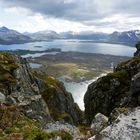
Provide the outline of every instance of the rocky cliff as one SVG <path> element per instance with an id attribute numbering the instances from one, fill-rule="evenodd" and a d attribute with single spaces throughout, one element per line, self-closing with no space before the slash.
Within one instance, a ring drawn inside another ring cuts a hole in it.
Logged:
<path id="1" fill-rule="evenodd" d="M 81 123 L 82 122 L 82 118 L 83 114 L 76 103 L 74 103 L 74 100 L 71 94 L 72 93 L 67 92 L 62 82 L 61 82 L 57 80 L 52 77 L 49 76 L 45 78 L 45 82 L 46 86 L 41 93 L 42 95 L 42 96 L 48 105 L 50 112 L 51 115 L 54 120 L 63 120 L 70 123 L 71 124 L 76 124 L 76 125 Z"/>
<path id="2" fill-rule="evenodd" d="M 38 76 L 33 73 L 26 59 L 22 58 L 17 55 L 10 53 L 4 52 L 0 52 L 0 139 L 8 138 L 19 139 L 15 137 L 20 137 L 20 139 L 29 139 L 31 140 L 35 138 L 28 138 L 31 137 L 40 137 L 37 139 L 41 140 L 48 139 L 57 136 L 62 135 L 62 137 L 70 137 L 67 139 L 71 139 L 71 136 L 64 130 L 55 133 L 52 131 L 48 134 L 47 134 L 41 130 L 41 126 L 46 126 L 46 124 L 50 122 L 52 123 L 56 120 L 63 121 L 73 124 L 79 124 L 81 120 L 82 113 L 76 103 L 75 104 L 71 94 L 66 91 L 62 83 L 51 77 L 46 77 L 46 79 L 39 78 Z M 14 132 L 14 138 L 11 136 Z M 16 136 L 15 133 L 19 133 Z M 75 128 L 71 126 L 71 128 Z"/>
<path id="3" fill-rule="evenodd" d="M 38 120 L 40 122 L 45 124 L 46 122 L 51 120 L 50 114 L 49 113 L 48 108 L 45 102 L 42 98 L 40 94 L 40 90 L 41 82 L 35 78 L 32 74 L 29 66 L 26 60 L 27 59 L 22 59 L 21 57 L 9 53 L 1 52 L 0 55 L 0 102 L 5 104 L 8 105 L 16 105 L 18 109 L 30 118 Z"/>
<path id="4" fill-rule="evenodd" d="M 101 113 L 108 116 L 109 116 L 113 109 L 115 108 L 119 108 L 126 107 L 124 108 L 131 107 L 135 107 L 140 105 L 140 54 L 140 44 L 139 42 L 136 46 L 137 50 L 134 57 L 126 62 L 120 63 L 115 69 L 113 73 L 110 73 L 105 76 L 100 78 L 89 86 L 84 98 L 85 108 L 85 113 L 87 120 L 88 123 L 90 124 L 96 113 Z"/>

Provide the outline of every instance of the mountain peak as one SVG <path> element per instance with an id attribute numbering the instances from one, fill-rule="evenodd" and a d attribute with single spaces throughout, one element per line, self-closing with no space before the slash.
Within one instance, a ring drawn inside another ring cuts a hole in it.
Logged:
<path id="1" fill-rule="evenodd" d="M 9 31 L 9 29 L 7 27 L 3 26 L 1 28 L 0 26 L 0 31 L 5 32 Z"/>

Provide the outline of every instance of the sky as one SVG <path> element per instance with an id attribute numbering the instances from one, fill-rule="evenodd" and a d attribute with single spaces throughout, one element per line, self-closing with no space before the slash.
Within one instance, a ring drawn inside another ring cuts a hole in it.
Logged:
<path id="1" fill-rule="evenodd" d="M 36 32 L 42 30 L 53 30 L 57 32 L 73 31 L 75 32 L 86 31 L 103 32 L 110 33 L 114 31 L 140 30 L 140 0 L 0 0 L 0 26 L 5 26 L 9 28 L 17 30 L 21 32 Z"/>

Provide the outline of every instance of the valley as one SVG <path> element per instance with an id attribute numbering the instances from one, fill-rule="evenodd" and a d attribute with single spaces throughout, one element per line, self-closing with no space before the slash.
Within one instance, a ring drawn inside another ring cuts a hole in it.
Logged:
<path id="1" fill-rule="evenodd" d="M 110 55 L 96 54 L 90 53 L 70 52 L 61 52 L 54 55 L 52 54 L 45 54 L 39 57 L 32 58 L 28 58 L 28 59 L 30 63 L 34 63 L 41 64 L 41 67 L 37 68 L 40 73 L 43 74 L 44 72 L 45 76 L 47 74 L 59 79 L 62 77 L 63 77 L 65 81 L 70 82 L 81 82 L 88 81 L 100 76 L 100 75 L 104 73 L 108 73 L 113 71 L 113 67 L 115 67 L 118 63 L 129 59 L 131 57 L 116 56 Z"/>
<path id="2" fill-rule="evenodd" d="M 54 55 L 52 54 L 45 54 L 39 57 L 31 57 L 27 58 L 30 63 L 30 65 L 33 69 L 33 72 L 38 74 L 39 76 L 43 78 L 47 75 L 54 77 L 63 83 L 65 87 L 68 92 L 72 93 L 74 100 L 79 106 L 81 110 L 84 110 L 84 104 L 83 100 L 84 96 L 89 84 L 90 84 L 94 81 L 99 77 L 107 74 L 108 73 L 113 71 L 113 67 L 114 67 L 119 63 L 127 60 L 131 57 L 116 56 L 110 55 L 96 54 L 90 53 L 70 52 L 62 52 Z"/>

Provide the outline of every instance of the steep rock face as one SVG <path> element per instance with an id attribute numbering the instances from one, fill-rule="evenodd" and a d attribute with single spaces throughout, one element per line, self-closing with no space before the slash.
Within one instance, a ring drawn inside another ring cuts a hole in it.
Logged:
<path id="1" fill-rule="evenodd" d="M 92 119 L 93 119 L 95 114 L 99 113 L 99 112 L 105 115 L 109 116 L 112 111 L 114 108 L 123 107 L 134 107 L 139 105 L 140 97 L 140 90 L 139 86 L 140 80 L 139 76 L 140 68 L 140 61 L 139 50 L 137 46 L 137 53 L 135 53 L 135 57 L 125 62 L 121 63 L 115 68 L 114 73 L 110 73 L 106 76 L 100 78 L 96 81 L 94 82 L 90 85 L 89 86 L 84 98 L 85 108 L 85 112 L 88 124 L 89 123 L 91 123 Z"/>
<path id="2" fill-rule="evenodd" d="M 0 54 L 0 66 L 1 64 L 0 71 L 0 103 L 4 103 L 7 105 L 16 105 L 18 109 L 28 117 L 39 121 L 43 124 L 51 120 L 47 106 L 45 102 L 42 98 L 40 94 L 40 91 L 41 81 L 40 81 L 34 77 L 30 71 L 30 68 L 26 60 L 16 55 L 8 53 L 2 52 Z"/>
<path id="3" fill-rule="evenodd" d="M 70 92 L 69 94 L 64 87 L 63 83 L 57 80 L 52 77 L 46 77 L 45 82 L 46 80 L 46 87 L 44 91 L 42 91 L 42 95 L 48 105 L 48 107 L 50 111 L 50 113 L 54 120 L 63 120 L 72 124 L 77 124 L 81 123 L 82 119 L 82 111 L 81 111 L 76 103 L 75 104 L 72 96 Z"/>
<path id="4" fill-rule="evenodd" d="M 94 115 L 100 112 L 101 113 L 108 116 L 112 110 L 116 107 L 123 106 L 127 104 L 128 104 L 129 100 L 129 97 L 128 99 L 130 93 L 128 92 L 130 84 L 130 80 L 129 80 L 127 72 L 123 71 L 119 71 L 121 72 L 112 73 L 108 74 L 108 75 L 101 78 L 96 81 L 89 86 L 84 98 L 85 106 L 85 112 L 88 123 L 92 123 L 91 122 L 94 117 Z"/>

